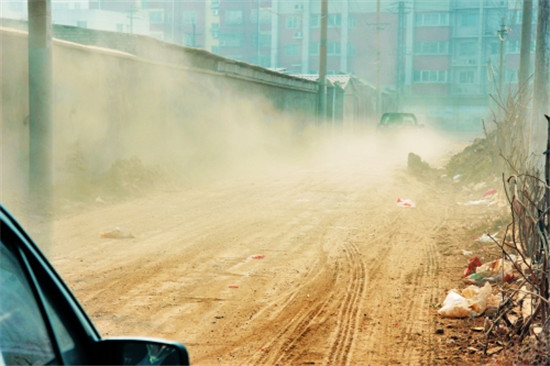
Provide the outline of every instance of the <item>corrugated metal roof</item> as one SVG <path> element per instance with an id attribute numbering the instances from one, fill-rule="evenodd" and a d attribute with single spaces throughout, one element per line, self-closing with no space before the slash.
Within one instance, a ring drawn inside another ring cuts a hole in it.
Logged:
<path id="1" fill-rule="evenodd" d="M 331 74 L 327 76 L 327 80 L 329 84 L 333 86 L 337 85 L 344 89 L 346 88 L 349 82 L 352 77 L 350 74 Z M 293 76 L 304 79 L 312 81 L 317 81 L 320 75 L 317 74 L 293 74 Z"/>

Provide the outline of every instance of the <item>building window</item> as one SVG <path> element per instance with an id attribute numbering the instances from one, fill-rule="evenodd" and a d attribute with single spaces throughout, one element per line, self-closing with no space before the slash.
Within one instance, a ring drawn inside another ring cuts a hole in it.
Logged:
<path id="1" fill-rule="evenodd" d="M 500 51 L 500 45 L 498 41 L 492 41 L 494 42 L 489 42 L 488 46 L 489 54 L 492 55 L 498 55 Z"/>
<path id="2" fill-rule="evenodd" d="M 190 34 L 186 33 L 185 35 L 184 33 L 184 42 L 186 46 L 190 47 L 194 47 L 195 45 L 195 41 L 196 37 L 194 34 Z"/>
<path id="3" fill-rule="evenodd" d="M 310 45 L 310 55 L 317 56 L 319 56 L 320 48 L 319 50 L 320 46 L 319 42 L 311 42 Z"/>
<path id="4" fill-rule="evenodd" d="M 449 26 L 449 17 L 448 13 L 417 13 L 415 16 L 415 26 Z"/>
<path id="5" fill-rule="evenodd" d="M 460 26 L 465 27 L 473 27 L 477 26 L 478 20 L 478 13 L 476 12 L 464 12 L 464 13 L 458 15 L 458 22 Z"/>
<path id="6" fill-rule="evenodd" d="M 263 8 L 260 8 L 259 18 L 260 22 L 260 24 L 270 24 L 271 22 L 271 13 L 268 11 L 263 10 Z M 254 9 L 250 9 L 250 23 L 255 24 L 257 24 L 258 16 L 258 8 Z"/>
<path id="7" fill-rule="evenodd" d="M 354 57 L 356 54 L 356 48 L 353 44 L 349 43 L 348 44 L 348 56 L 350 57 Z"/>
<path id="8" fill-rule="evenodd" d="M 446 41 L 436 41 L 432 42 L 426 41 L 414 42 L 414 50 L 415 54 L 448 54 L 449 50 L 449 43 Z"/>
<path id="9" fill-rule="evenodd" d="M 511 83 L 518 83 L 518 71 L 516 70 L 506 70 L 505 77 L 506 82 Z"/>
<path id="10" fill-rule="evenodd" d="M 475 41 L 466 41 L 458 43 L 457 48 L 457 56 L 462 57 L 468 57 L 474 55 L 474 56 L 477 54 L 476 49 L 477 45 Z"/>
<path id="11" fill-rule="evenodd" d="M 52 9 L 55 10 L 65 10 L 69 9 L 69 3 L 65 2 L 56 2 L 52 4 Z"/>
<path id="12" fill-rule="evenodd" d="M 413 74 L 413 78 L 414 82 L 419 83 L 446 83 L 448 80 L 448 74 L 447 70 L 415 70 Z"/>
<path id="13" fill-rule="evenodd" d="M 260 35 L 260 47 L 270 47 L 271 45 L 271 33 L 263 33 L 263 31 Z"/>
<path id="14" fill-rule="evenodd" d="M 243 24 L 243 11 L 241 10 L 226 10 L 225 15 L 225 24 L 230 25 L 239 25 Z"/>
<path id="15" fill-rule="evenodd" d="M 320 15 L 318 14 L 312 14 L 310 17 L 310 27 L 313 28 L 319 28 L 320 26 Z"/>
<path id="16" fill-rule="evenodd" d="M 231 47 L 239 47 L 242 45 L 243 37 L 242 33 L 231 33 L 223 32 L 225 33 L 220 33 L 220 46 Z"/>
<path id="17" fill-rule="evenodd" d="M 9 8 L 11 11 L 18 12 L 23 12 L 26 4 L 26 2 L 18 2 L 12 1 L 10 2 L 9 3 Z M 52 4 L 52 6 L 55 10 L 56 8 L 54 7 L 58 4 Z"/>
<path id="18" fill-rule="evenodd" d="M 197 24 L 197 15 L 195 11 L 184 11 L 183 14 L 183 23 L 186 24 Z"/>
<path id="19" fill-rule="evenodd" d="M 475 72 L 473 71 L 468 71 L 464 70 L 466 71 L 459 71 L 458 74 L 458 83 L 463 84 L 473 84 L 474 82 L 475 76 Z"/>
<path id="20" fill-rule="evenodd" d="M 356 17 L 353 15 L 349 15 L 348 20 L 348 28 L 355 28 L 356 26 Z"/>
<path id="21" fill-rule="evenodd" d="M 285 19 L 285 25 L 287 29 L 295 29 L 300 28 L 300 16 L 293 15 L 295 16 L 287 16 Z"/>
<path id="22" fill-rule="evenodd" d="M 149 13 L 149 18 L 150 22 L 156 24 L 160 23 L 164 23 L 164 10 L 160 9 L 156 9 L 154 10 L 150 10 Z"/>
<path id="23" fill-rule="evenodd" d="M 519 53 L 520 51 L 520 41 L 516 39 L 511 39 L 513 40 L 508 40 L 507 51 L 509 53 Z"/>
<path id="24" fill-rule="evenodd" d="M 285 51 L 285 56 L 293 57 L 298 56 L 299 56 L 300 49 L 300 45 L 298 44 L 286 44 L 284 49 Z"/>
<path id="25" fill-rule="evenodd" d="M 329 14 L 328 16 L 327 23 L 328 27 L 341 27 L 341 14 Z M 310 17 L 310 27 L 312 28 L 316 28 L 320 27 L 320 20 L 321 18 L 319 14 L 312 14 Z M 356 21 L 355 17 L 351 16 L 348 18 L 349 22 L 348 27 L 351 28 L 356 26 Z"/>
<path id="26" fill-rule="evenodd" d="M 341 44 L 340 42 L 332 41 L 328 41 L 327 44 L 327 54 L 330 55 L 340 55 L 341 53 Z"/>
<path id="27" fill-rule="evenodd" d="M 341 14 L 329 14 L 328 17 L 327 24 L 328 22 L 328 27 L 340 27 L 341 25 Z"/>

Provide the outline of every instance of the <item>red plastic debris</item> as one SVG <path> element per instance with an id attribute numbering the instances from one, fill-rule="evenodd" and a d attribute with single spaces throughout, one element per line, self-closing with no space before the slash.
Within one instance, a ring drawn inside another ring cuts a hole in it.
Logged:
<path id="1" fill-rule="evenodd" d="M 251 258 L 254 259 L 258 259 L 256 260 L 263 259 L 265 258 L 265 255 L 263 254 L 258 254 L 256 255 L 252 255 Z"/>
<path id="2" fill-rule="evenodd" d="M 402 207 L 415 207 L 415 203 L 411 200 L 409 199 L 405 199 L 397 198 L 397 206 Z"/>
<path id="3" fill-rule="evenodd" d="M 466 277 L 475 272 L 476 268 L 482 265 L 482 263 L 479 257 L 475 256 L 477 257 L 470 258 L 468 264 L 467 268 L 464 271 L 464 272 L 463 276 Z"/>
<path id="4" fill-rule="evenodd" d="M 240 287 L 237 285 L 229 285 L 228 288 L 236 289 Z"/>
<path id="5" fill-rule="evenodd" d="M 483 196 L 483 198 L 496 194 L 497 192 L 497 190 L 493 188 L 488 190 L 483 194 L 482 198 Z"/>
<path id="6" fill-rule="evenodd" d="M 508 274 L 505 274 L 504 278 L 504 282 L 508 282 L 508 283 L 513 281 L 515 278 L 514 274 L 510 273 L 506 273 Z"/>

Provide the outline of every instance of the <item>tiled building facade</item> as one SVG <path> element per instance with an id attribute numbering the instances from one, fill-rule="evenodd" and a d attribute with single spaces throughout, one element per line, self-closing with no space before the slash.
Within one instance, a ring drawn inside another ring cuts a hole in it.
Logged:
<path id="1" fill-rule="evenodd" d="M 461 121 L 469 118 L 460 116 L 464 111 L 478 120 L 480 111 L 488 109 L 489 95 L 499 91 L 501 79 L 506 89 L 517 82 L 519 59 L 522 2 L 514 0 L 328 0 L 328 13 L 327 66 L 329 74 L 348 73 L 396 93 L 402 109 L 427 109 L 429 113 L 442 118 L 459 115 Z M 63 3 L 65 7 L 84 8 L 89 10 L 124 14 L 129 23 L 116 25 L 122 31 L 131 32 L 147 23 L 150 35 L 168 42 L 204 49 L 222 56 L 295 74 L 316 74 L 319 68 L 319 47 L 321 0 L 76 0 L 70 1 L 52 0 L 55 20 L 56 3 Z M 498 30 L 505 30 L 505 41 L 501 42 L 497 34 Z M 501 78 L 500 71 L 501 50 L 504 72 Z M 25 0 L 11 0 L 13 9 L 15 4 Z"/>

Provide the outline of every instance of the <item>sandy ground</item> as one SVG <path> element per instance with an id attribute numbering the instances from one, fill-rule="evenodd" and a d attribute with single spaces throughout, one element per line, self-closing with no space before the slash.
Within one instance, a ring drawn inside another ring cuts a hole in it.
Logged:
<path id="1" fill-rule="evenodd" d="M 281 167 L 264 174 L 235 177 L 192 188 L 167 190 L 119 203 L 99 203 L 58 217 L 55 224 L 55 246 L 49 258 L 71 287 L 104 336 L 136 335 L 174 339 L 187 345 L 193 364 L 416 364 L 437 364 L 448 358 L 448 341 L 435 330 L 442 326 L 436 307 L 461 278 L 463 257 L 459 254 L 471 229 L 487 217 L 487 208 L 457 205 L 457 201 L 467 199 L 465 192 L 449 183 L 442 185 L 419 180 L 405 172 L 405 159 L 395 164 L 377 164 L 380 156 L 349 152 L 348 158 L 336 157 L 305 166 Z M 118 226 L 135 237 L 126 239 L 101 239 L 100 234 Z M 402 208 L 395 205 L 398 197 L 412 199 L 416 208 Z"/>

